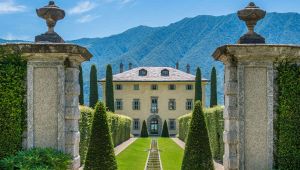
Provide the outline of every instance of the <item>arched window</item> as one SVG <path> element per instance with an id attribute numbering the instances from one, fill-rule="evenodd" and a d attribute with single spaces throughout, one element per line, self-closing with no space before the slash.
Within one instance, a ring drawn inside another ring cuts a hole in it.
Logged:
<path id="1" fill-rule="evenodd" d="M 169 70 L 165 69 L 164 68 L 161 72 L 161 76 L 169 76 Z"/>
<path id="2" fill-rule="evenodd" d="M 142 69 L 140 70 L 139 71 L 139 76 L 146 76 L 147 74 L 147 70 L 143 69 Z"/>

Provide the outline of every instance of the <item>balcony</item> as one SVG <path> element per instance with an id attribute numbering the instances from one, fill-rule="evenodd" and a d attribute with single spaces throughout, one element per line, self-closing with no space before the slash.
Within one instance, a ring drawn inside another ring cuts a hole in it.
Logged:
<path id="1" fill-rule="evenodd" d="M 156 107 L 154 107 L 150 109 L 150 112 L 153 113 L 158 113 L 158 108 Z"/>

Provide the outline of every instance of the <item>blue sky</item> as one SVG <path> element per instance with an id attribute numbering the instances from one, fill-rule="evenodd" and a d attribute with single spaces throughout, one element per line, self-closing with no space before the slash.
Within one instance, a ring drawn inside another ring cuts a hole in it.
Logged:
<path id="1" fill-rule="evenodd" d="M 65 10 L 67 14 L 65 19 L 59 22 L 56 27 L 56 31 L 66 40 L 71 40 L 86 37 L 103 37 L 115 34 L 120 33 L 130 28 L 141 25 L 152 26 L 164 26 L 182 19 L 186 17 L 193 17 L 199 15 L 213 15 L 218 16 L 233 13 L 240 9 L 245 7 L 249 2 L 248 0 L 55 0 L 56 4 Z M 44 6 L 48 4 L 48 0 L 0 0 L 0 19 L 1 23 L 0 32 L 0 38 L 9 39 L 14 39 L 33 40 L 34 36 L 45 32 L 47 28 L 43 20 L 37 17 L 35 13 L 35 9 Z M 256 0 L 255 3 L 268 12 L 295 12 L 300 13 L 300 0 Z"/>

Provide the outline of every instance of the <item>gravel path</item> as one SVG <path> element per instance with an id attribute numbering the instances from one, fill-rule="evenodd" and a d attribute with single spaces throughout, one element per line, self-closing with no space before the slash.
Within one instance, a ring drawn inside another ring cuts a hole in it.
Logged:
<path id="1" fill-rule="evenodd" d="M 130 139 L 122 143 L 116 147 L 115 146 L 114 150 L 116 156 L 124 150 L 138 138 L 130 138 Z"/>
<path id="2" fill-rule="evenodd" d="M 185 143 L 178 138 L 172 138 L 172 140 L 182 148 L 184 149 L 185 147 Z M 214 161 L 214 164 L 215 170 L 224 170 L 224 166 Z"/>

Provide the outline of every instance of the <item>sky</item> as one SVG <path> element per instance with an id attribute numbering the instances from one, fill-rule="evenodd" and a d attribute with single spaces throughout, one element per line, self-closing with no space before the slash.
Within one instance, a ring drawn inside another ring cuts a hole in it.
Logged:
<path id="1" fill-rule="evenodd" d="M 200 15 L 211 15 L 218 16 L 233 13 L 245 7 L 250 2 L 247 0 L 56 0 L 55 4 L 66 11 L 66 18 L 58 22 L 54 30 L 66 40 L 72 40 L 82 38 L 86 38 L 105 37 L 123 32 L 131 28 L 141 25 L 154 27 L 161 26 L 166 26 L 187 17 L 194 17 Z M 35 36 L 46 32 L 47 28 L 44 20 L 37 17 L 35 10 L 48 4 L 49 0 L 0 0 L 0 38 L 11 40 L 33 40 Z M 295 12 L 300 13 L 300 0 L 254 0 L 255 4 L 268 12 Z"/>

